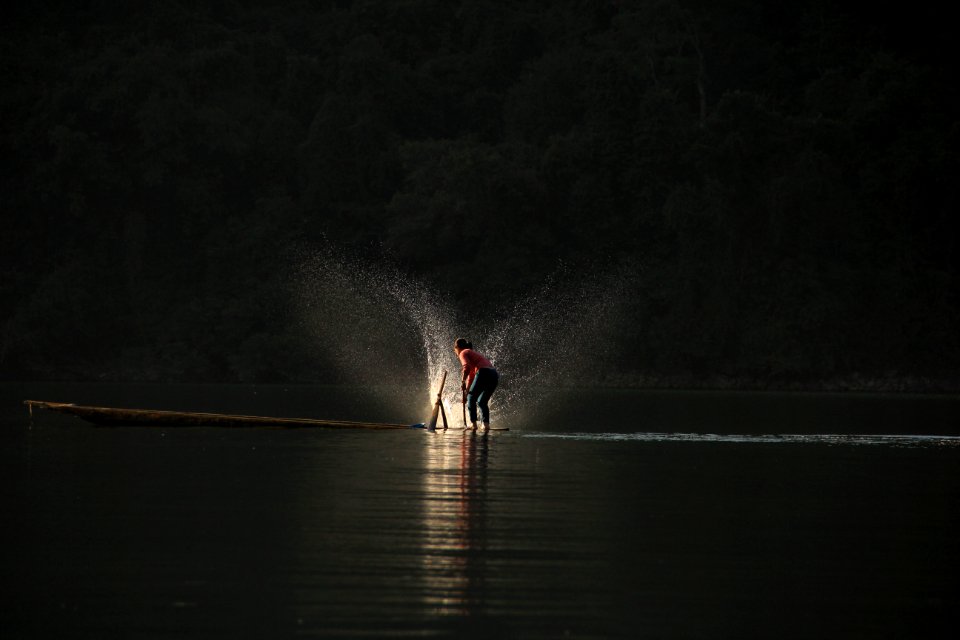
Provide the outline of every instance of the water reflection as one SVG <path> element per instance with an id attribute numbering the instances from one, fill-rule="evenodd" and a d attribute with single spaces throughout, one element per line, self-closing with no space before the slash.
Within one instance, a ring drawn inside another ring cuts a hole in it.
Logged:
<path id="1" fill-rule="evenodd" d="M 620 433 L 575 433 L 539 433 L 525 434 L 526 438 L 621 442 L 698 442 L 748 444 L 812 444 L 858 446 L 884 446 L 920 448 L 925 447 L 960 447 L 960 436 L 925 435 L 821 434 L 762 434 L 758 435 L 698 433 L 656 433 L 642 432 Z"/>
<path id="2" fill-rule="evenodd" d="M 425 597 L 427 605 L 438 615 L 471 617 L 481 614 L 485 607 L 487 527 L 487 469 L 489 440 L 487 435 L 455 429 L 445 432 L 437 432 L 434 437 L 429 437 L 425 455 L 424 498 L 425 537 L 423 555 L 426 582 Z"/>

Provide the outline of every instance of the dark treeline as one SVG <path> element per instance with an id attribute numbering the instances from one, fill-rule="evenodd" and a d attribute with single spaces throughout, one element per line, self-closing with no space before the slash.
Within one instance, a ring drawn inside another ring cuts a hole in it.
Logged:
<path id="1" fill-rule="evenodd" d="M 562 262 L 573 270 L 628 263 L 638 265 L 626 295 L 633 326 L 620 336 L 624 373 L 765 380 L 774 385 L 852 376 L 951 379 L 960 364 L 957 236 L 958 98 L 944 26 L 921 15 L 882 15 L 878 7 L 825 1 L 663 0 L 224 2 L 40 2 L 12 11 L 2 30 L 3 223 L 0 238 L 0 371 L 5 378 L 70 376 L 183 380 L 324 380 L 289 314 L 289 247 L 324 241 L 391 262 L 460 302 L 496 306 L 538 286 Z"/>

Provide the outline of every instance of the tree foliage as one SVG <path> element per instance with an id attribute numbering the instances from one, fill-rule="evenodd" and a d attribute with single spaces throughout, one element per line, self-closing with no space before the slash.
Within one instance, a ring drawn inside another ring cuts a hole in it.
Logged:
<path id="1" fill-rule="evenodd" d="M 41 3 L 13 11 L 0 36 L 4 232 L 0 241 L 0 370 L 4 376 L 107 375 L 173 379 L 304 379 L 316 376 L 298 350 L 298 327 L 286 314 L 282 248 L 322 240 L 381 253 L 464 304 L 494 306 L 537 287 L 561 262 L 586 269 L 599 260 L 644 265 L 625 296 L 634 319 L 621 366 L 652 372 L 759 377 L 790 381 L 850 374 L 955 375 L 960 358 L 957 249 L 958 97 L 947 52 L 906 39 L 917 23 L 845 3 L 810 2 L 771 6 L 737 0 L 567 0 L 559 2 L 333 0 L 314 3 Z"/>

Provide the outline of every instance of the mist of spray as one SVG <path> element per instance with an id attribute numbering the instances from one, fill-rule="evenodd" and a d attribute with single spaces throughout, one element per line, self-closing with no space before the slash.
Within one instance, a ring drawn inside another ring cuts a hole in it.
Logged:
<path id="1" fill-rule="evenodd" d="M 300 251 L 294 295 L 301 323 L 315 349 L 318 360 L 335 369 L 326 376 L 342 384 L 361 386 L 381 395 L 380 400 L 395 404 L 399 416 L 410 414 L 409 393 L 396 393 L 397 387 L 420 389 L 418 401 L 432 402 L 437 393 L 424 394 L 423 390 L 439 383 L 439 372 L 450 366 L 454 336 L 448 309 L 441 296 L 421 283 L 413 281 L 385 262 L 372 263 L 327 245 L 308 251 Z M 412 410 L 422 413 L 423 406 Z"/>
<path id="2" fill-rule="evenodd" d="M 458 425 L 461 412 L 460 366 L 452 347 L 456 337 L 465 337 L 497 367 L 502 380 L 490 404 L 494 423 L 519 425 L 553 397 L 551 392 L 573 385 L 594 383 L 616 343 L 615 334 L 622 318 L 623 285 L 630 278 L 628 269 L 583 274 L 561 269 L 535 293 L 508 304 L 484 317 L 469 317 L 461 313 L 438 292 L 404 274 L 384 261 L 368 262 L 328 246 L 301 256 L 295 295 L 303 324 L 323 360 L 336 369 L 338 383 L 382 389 L 382 400 L 395 403 L 398 415 L 408 415 L 412 409 L 425 417 L 435 401 L 443 370 L 449 372 L 442 399 L 452 426 Z M 391 385 L 412 388 L 408 394 L 394 393 Z M 410 393 L 414 393 L 418 407 L 410 408 Z"/>
<path id="3" fill-rule="evenodd" d="M 618 338 L 626 320 L 624 309 L 625 292 L 632 276 L 630 267 L 576 273 L 562 267 L 535 293 L 519 300 L 497 313 L 474 341 L 475 346 L 489 356 L 505 379 L 501 397 L 494 396 L 500 411 L 511 420 L 523 422 L 544 411 L 545 406 L 567 390 L 582 386 L 593 386 L 602 380 L 610 365 L 610 358 L 617 350 Z"/>

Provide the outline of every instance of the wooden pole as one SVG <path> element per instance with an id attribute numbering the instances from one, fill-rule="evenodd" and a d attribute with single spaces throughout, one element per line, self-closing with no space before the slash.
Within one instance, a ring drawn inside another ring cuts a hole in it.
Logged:
<path id="1" fill-rule="evenodd" d="M 447 417 L 446 416 L 444 407 L 441 401 L 440 403 L 440 413 L 442 418 L 443 424 L 443 429 L 446 430 L 448 429 Z"/>
<path id="2" fill-rule="evenodd" d="M 442 394 L 448 372 L 444 369 L 437 397 L 431 416 L 426 426 L 427 429 L 431 431 L 435 431 L 437 422 L 442 406 Z M 444 422 L 446 422 L 445 415 L 444 416 Z"/>

